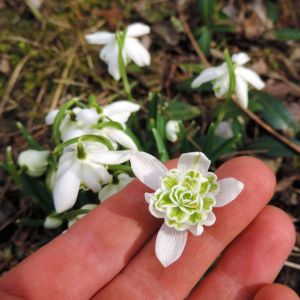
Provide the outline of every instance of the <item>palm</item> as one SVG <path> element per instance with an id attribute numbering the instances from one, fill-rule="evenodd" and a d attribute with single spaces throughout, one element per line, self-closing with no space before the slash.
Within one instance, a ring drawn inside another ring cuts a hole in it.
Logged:
<path id="1" fill-rule="evenodd" d="M 18 299 L 18 297 L 29 299 L 116 299 L 183 299 L 189 295 L 189 299 L 292 299 L 299 299 L 296 295 L 286 287 L 277 285 L 264 285 L 273 281 L 294 243 L 294 231 L 289 218 L 277 208 L 265 206 L 271 197 L 274 190 L 275 182 L 273 175 L 266 166 L 259 161 L 251 158 L 236 158 L 220 167 L 217 173 L 219 177 L 235 177 L 245 183 L 245 189 L 239 198 L 223 209 L 216 209 L 217 221 L 215 225 L 208 229 L 199 237 L 190 236 L 185 250 L 181 258 L 168 268 L 163 268 L 156 258 L 154 252 L 155 234 L 160 225 L 160 221 L 152 217 L 148 211 L 143 195 L 146 190 L 145 186 L 136 181 L 129 185 L 126 189 L 97 208 L 68 231 L 41 249 L 4 276 L 0 281 L 2 299 Z M 222 256 L 205 278 L 194 288 L 201 277 L 219 256 L 222 251 Z M 167 164 L 171 167 L 176 164 L 173 160 Z"/>

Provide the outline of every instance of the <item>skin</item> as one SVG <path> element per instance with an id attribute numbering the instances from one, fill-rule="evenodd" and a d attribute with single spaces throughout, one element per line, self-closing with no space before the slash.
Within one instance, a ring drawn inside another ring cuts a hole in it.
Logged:
<path id="1" fill-rule="evenodd" d="M 211 227 L 205 227 L 204 233 L 199 237 L 189 235 L 185 250 L 179 260 L 167 268 L 162 267 L 155 256 L 154 247 L 156 234 L 162 222 L 150 215 L 143 194 L 151 190 L 136 180 L 129 185 L 120 193 L 110 198 L 78 222 L 66 233 L 60 236 L 33 254 L 3 276 L 0 280 L 0 299 L 159 299 L 192 299 L 238 300 L 251 299 L 259 300 L 282 299 L 289 300 L 300 299 L 292 290 L 284 286 L 272 283 L 293 246 L 295 239 L 295 232 L 292 222 L 284 212 L 274 207 L 266 206 L 273 194 L 276 181 L 273 173 L 265 164 L 256 159 L 248 157 L 238 157 L 223 164 L 216 172 L 219 178 L 233 177 L 245 183 L 245 188 L 238 198 L 225 207 L 214 209 L 218 221 Z M 170 168 L 176 167 L 177 161 L 173 160 L 166 165 Z M 211 271 L 202 279 L 209 267 Z"/>

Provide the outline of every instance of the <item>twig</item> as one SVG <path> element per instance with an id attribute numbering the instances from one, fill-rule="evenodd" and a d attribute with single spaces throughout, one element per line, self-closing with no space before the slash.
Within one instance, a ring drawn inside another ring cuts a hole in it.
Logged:
<path id="1" fill-rule="evenodd" d="M 232 100 L 236 103 L 245 114 L 254 121 L 260 126 L 264 129 L 270 134 L 295 151 L 295 152 L 300 153 L 300 146 L 296 144 L 287 138 L 283 136 L 276 131 L 269 125 L 267 124 L 254 113 L 246 108 L 243 108 L 239 103 L 236 97 L 237 96 L 232 96 Z"/>
<path id="2" fill-rule="evenodd" d="M 1 116 L 4 110 L 6 104 L 9 99 L 11 93 L 18 79 L 23 68 L 29 59 L 33 56 L 34 52 L 30 52 L 24 57 L 20 61 L 15 68 L 9 80 L 0 105 L 0 116 Z"/>
<path id="3" fill-rule="evenodd" d="M 283 264 L 286 266 L 294 269 L 300 270 L 300 264 L 298 264 L 291 262 L 287 261 Z"/>
<path id="4" fill-rule="evenodd" d="M 197 54 L 200 60 L 205 66 L 205 67 L 209 67 L 210 65 L 205 56 L 201 50 L 192 32 L 184 14 L 181 10 L 179 13 L 180 18 L 183 28 L 189 39 L 191 43 L 193 48 Z"/>
<path id="5" fill-rule="evenodd" d="M 65 81 L 67 77 L 71 67 L 73 61 L 75 57 L 76 49 L 77 47 L 74 49 L 71 50 L 75 50 L 70 53 L 70 54 L 68 58 L 60 80 Z M 62 92 L 63 88 L 65 85 L 64 83 L 60 82 L 58 85 L 57 89 L 55 91 L 52 101 L 51 105 L 50 110 L 52 110 L 56 108 L 60 97 Z"/>

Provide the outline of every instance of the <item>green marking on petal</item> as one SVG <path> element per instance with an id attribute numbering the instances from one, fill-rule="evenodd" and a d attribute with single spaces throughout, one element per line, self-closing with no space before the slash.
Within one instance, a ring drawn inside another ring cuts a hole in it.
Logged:
<path id="1" fill-rule="evenodd" d="M 165 190 L 171 190 L 172 188 L 173 187 L 178 184 L 178 179 L 171 175 L 167 177 L 162 180 L 162 188 Z"/>
<path id="2" fill-rule="evenodd" d="M 186 213 L 179 208 L 180 207 L 176 207 L 171 209 L 169 214 L 169 218 L 177 221 L 178 222 L 182 222 L 186 217 Z"/>
<path id="3" fill-rule="evenodd" d="M 197 213 L 197 212 L 193 214 L 189 217 L 189 221 L 193 224 L 200 223 L 203 219 L 203 217 L 201 213 Z"/>
<path id="4" fill-rule="evenodd" d="M 211 211 L 213 206 L 215 205 L 215 200 L 213 198 L 205 197 L 203 200 L 203 205 L 202 209 L 206 211 Z"/>
<path id="5" fill-rule="evenodd" d="M 208 193 L 206 192 L 208 192 L 210 188 L 210 184 L 209 181 L 205 181 L 207 182 L 202 182 L 200 187 L 200 191 L 199 192 L 201 196 L 202 194 L 202 196 L 206 194 Z"/>

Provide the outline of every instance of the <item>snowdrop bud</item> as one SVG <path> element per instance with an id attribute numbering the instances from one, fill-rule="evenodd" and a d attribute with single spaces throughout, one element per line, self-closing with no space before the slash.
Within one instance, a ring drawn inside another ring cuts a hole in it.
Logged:
<path id="1" fill-rule="evenodd" d="M 178 134 L 180 131 L 180 126 L 179 128 L 180 121 L 176 120 L 171 120 L 167 122 L 166 127 L 166 136 L 168 140 L 172 142 L 176 142 L 178 138 Z"/>
<path id="2" fill-rule="evenodd" d="M 45 220 L 43 225 L 44 225 L 45 228 L 50 229 L 54 229 L 58 228 L 62 225 L 63 221 L 61 219 L 49 216 L 47 216 Z"/>
<path id="3" fill-rule="evenodd" d="M 232 125 L 232 121 L 230 120 L 226 121 L 223 121 L 218 124 L 216 130 L 215 129 L 215 134 L 220 137 L 228 139 L 233 137 Z"/>
<path id="4" fill-rule="evenodd" d="M 47 160 L 50 153 L 48 150 L 42 151 L 30 149 L 22 152 L 20 154 L 18 158 L 18 163 L 21 167 L 25 167 L 26 169 L 26 173 L 30 176 L 34 177 L 38 177 L 44 174 L 47 168 L 48 162 Z"/>

